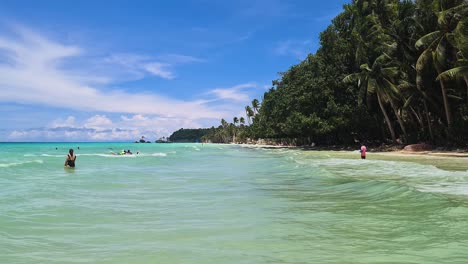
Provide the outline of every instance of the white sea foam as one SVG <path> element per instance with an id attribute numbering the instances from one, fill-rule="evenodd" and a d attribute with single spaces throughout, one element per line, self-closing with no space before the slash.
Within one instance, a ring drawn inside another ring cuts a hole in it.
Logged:
<path id="1" fill-rule="evenodd" d="M 6 168 L 11 167 L 18 166 L 26 164 L 35 163 L 41 164 L 44 162 L 41 160 L 34 160 L 30 161 L 20 162 L 4 163 L 0 163 L 0 167 L 2 168 Z"/>
<path id="2" fill-rule="evenodd" d="M 77 157 L 84 156 L 93 156 L 102 157 L 119 158 L 131 158 L 136 156 L 135 154 L 133 155 L 124 155 L 112 154 L 94 153 L 88 153 L 84 154 L 78 154 Z"/>
<path id="3" fill-rule="evenodd" d="M 429 164 L 422 164 L 410 161 L 369 160 L 334 158 L 325 158 L 321 158 L 295 157 L 293 160 L 302 166 L 308 166 L 318 168 L 331 175 L 346 178 L 362 179 L 384 181 L 401 181 L 410 186 L 422 192 L 441 193 L 452 195 L 459 195 L 468 196 L 468 171 L 453 171 L 445 170 Z"/>
<path id="4" fill-rule="evenodd" d="M 152 153 L 151 156 L 153 156 L 164 157 L 168 155 L 165 153 Z"/>
<path id="5" fill-rule="evenodd" d="M 63 157 L 66 155 L 55 155 L 45 154 L 41 154 L 41 156 L 46 157 Z"/>

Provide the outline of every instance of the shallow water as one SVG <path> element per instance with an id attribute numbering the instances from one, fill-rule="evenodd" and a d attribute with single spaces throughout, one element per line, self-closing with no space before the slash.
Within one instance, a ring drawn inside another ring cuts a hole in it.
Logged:
<path id="1" fill-rule="evenodd" d="M 0 263 L 466 263 L 468 256 L 468 183 L 467 158 L 403 157 L 369 153 L 368 160 L 359 160 L 359 153 L 268 149 L 223 145 L 178 144 L 61 143 L 0 144 Z M 76 148 L 77 169 L 63 169 L 63 163 L 69 147 Z M 131 156 L 115 156 L 110 153 L 125 148 L 141 154 Z"/>

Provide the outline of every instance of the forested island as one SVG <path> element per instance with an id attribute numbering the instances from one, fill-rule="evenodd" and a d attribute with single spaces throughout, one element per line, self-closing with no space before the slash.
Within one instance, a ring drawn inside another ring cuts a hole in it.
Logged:
<path id="1" fill-rule="evenodd" d="M 207 134 L 201 137 L 204 141 L 222 143 L 254 141 L 260 139 L 279 144 L 305 145 L 316 144 L 329 145 L 336 144 L 349 145 L 358 142 L 373 142 L 390 144 L 424 142 L 439 145 L 466 146 L 468 139 L 468 1 L 454 0 L 419 0 L 415 1 L 381 0 L 356 0 L 344 6 L 343 12 L 336 16 L 329 27 L 320 34 L 320 47 L 315 54 L 310 54 L 300 63 L 281 73 L 279 79 L 273 81 L 271 89 L 265 93 L 261 101 L 254 99 L 251 104 L 245 107 L 246 119 L 234 117 L 231 123 L 223 119 L 219 127 L 206 130 Z"/>
<path id="2" fill-rule="evenodd" d="M 201 142 L 203 137 L 208 134 L 211 129 L 206 128 L 192 129 L 186 129 L 182 128 L 174 132 L 168 137 L 168 141 L 171 142 Z M 216 128 L 212 128 L 213 130 Z"/>

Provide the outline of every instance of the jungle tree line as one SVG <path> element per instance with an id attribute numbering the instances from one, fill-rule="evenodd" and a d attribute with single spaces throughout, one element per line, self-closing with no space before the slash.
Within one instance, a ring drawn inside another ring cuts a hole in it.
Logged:
<path id="1" fill-rule="evenodd" d="M 239 118 L 234 118 L 232 124 L 223 120 L 222 125 L 212 131 L 204 139 L 219 142 L 243 141 L 249 138 L 255 139 L 262 138 L 279 141 L 291 141 L 297 144 L 309 144 L 313 142 L 324 144 L 352 144 L 358 141 L 395 142 L 410 143 L 423 141 L 438 144 L 466 144 L 468 140 L 468 1 L 458 0 L 415 0 L 355 0 L 344 6 L 344 9 L 320 35 L 320 47 L 315 54 L 310 54 L 303 61 L 280 74 L 280 78 L 272 82 L 272 88 L 264 94 L 261 102 L 256 99 L 245 108 L 247 124 L 236 125 Z"/>

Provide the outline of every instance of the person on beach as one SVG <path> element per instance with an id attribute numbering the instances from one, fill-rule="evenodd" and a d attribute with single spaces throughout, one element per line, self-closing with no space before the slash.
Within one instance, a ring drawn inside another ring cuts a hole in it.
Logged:
<path id="1" fill-rule="evenodd" d="M 67 154 L 67 158 L 66 158 L 64 166 L 67 167 L 75 167 L 76 155 L 74 155 L 74 151 L 75 150 L 71 149 L 69 150 L 69 154 Z"/>
<path id="2" fill-rule="evenodd" d="M 360 149 L 361 157 L 361 159 L 366 159 L 366 153 L 367 149 L 365 145 L 362 145 Z"/>

